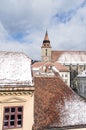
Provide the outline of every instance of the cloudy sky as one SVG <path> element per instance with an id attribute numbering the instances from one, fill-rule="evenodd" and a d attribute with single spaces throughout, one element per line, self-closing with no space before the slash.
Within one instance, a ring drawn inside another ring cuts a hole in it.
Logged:
<path id="1" fill-rule="evenodd" d="M 53 50 L 59 50 L 57 49 L 64 50 L 82 50 L 86 51 L 86 0 L 0 0 L 0 50 L 3 51 L 19 51 L 24 52 L 32 59 L 40 59 L 41 55 L 41 49 L 42 41 L 43 41 L 46 30 L 47 28 L 49 37 Z"/>

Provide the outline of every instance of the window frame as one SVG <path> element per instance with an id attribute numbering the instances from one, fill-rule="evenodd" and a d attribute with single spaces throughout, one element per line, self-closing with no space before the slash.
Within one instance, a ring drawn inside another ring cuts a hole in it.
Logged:
<path id="1" fill-rule="evenodd" d="M 3 111 L 3 130 L 9 129 L 22 128 L 23 126 L 23 110 L 24 112 L 23 106 L 5 106 Z M 5 123 L 7 122 L 8 124 L 6 127 L 4 124 Z M 20 112 L 18 109 L 20 108 L 22 108 Z M 16 108 L 14 110 L 16 111 L 12 111 L 13 108 Z M 6 116 L 10 117 L 7 119 L 6 118 L 5 120 Z M 21 121 L 20 126 L 19 123 L 18 125 L 19 121 Z M 14 119 L 10 119 L 12 118 L 13 115 L 14 117 Z M 6 112 L 6 109 L 8 109 L 8 112 Z M 18 116 L 20 116 L 21 119 L 20 120 Z M 14 123 L 14 125 L 11 125 L 11 123 Z"/>

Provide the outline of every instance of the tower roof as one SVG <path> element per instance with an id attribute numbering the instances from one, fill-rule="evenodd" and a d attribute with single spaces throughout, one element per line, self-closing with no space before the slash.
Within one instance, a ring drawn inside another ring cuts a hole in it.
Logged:
<path id="1" fill-rule="evenodd" d="M 44 41 L 48 41 L 51 42 L 49 41 L 48 32 L 46 31 L 44 39 Z"/>
<path id="2" fill-rule="evenodd" d="M 43 41 L 42 48 L 51 48 L 50 41 L 48 36 L 48 32 L 46 30 L 45 36 Z"/>

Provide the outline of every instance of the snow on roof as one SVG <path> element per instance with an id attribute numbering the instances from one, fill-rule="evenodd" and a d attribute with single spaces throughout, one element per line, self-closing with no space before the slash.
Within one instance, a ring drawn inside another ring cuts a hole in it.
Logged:
<path id="1" fill-rule="evenodd" d="M 67 64 L 72 64 L 76 65 L 77 64 L 82 64 L 80 65 L 86 64 L 86 51 L 52 51 L 52 61 L 57 61 L 61 63 L 65 64 L 69 65 Z"/>
<path id="2" fill-rule="evenodd" d="M 32 69 L 35 70 L 39 70 L 41 67 L 46 66 L 48 67 L 51 66 L 55 68 L 59 71 L 64 72 L 65 71 L 69 71 L 69 69 L 61 64 L 57 62 L 54 63 L 50 62 L 36 62 L 32 65 Z"/>
<path id="3" fill-rule="evenodd" d="M 55 62 L 56 63 L 48 62 L 35 62 L 32 66 L 33 73 L 34 77 L 37 76 L 37 77 L 40 76 L 55 76 L 59 74 L 59 72 L 69 72 L 69 69 L 68 68 L 64 66 L 59 63 Z"/>
<path id="4" fill-rule="evenodd" d="M 58 77 L 36 77 L 35 80 L 35 97 L 34 104 L 35 108 L 34 115 L 34 126 L 35 130 L 39 130 L 37 129 L 43 130 L 45 128 L 52 128 L 68 126 L 73 126 L 80 125 L 78 126 L 85 125 L 86 125 L 86 102 L 81 98 L 70 88 Z"/>
<path id="5" fill-rule="evenodd" d="M 85 69 L 82 73 L 77 76 L 78 77 L 86 77 L 86 71 Z"/>
<path id="6" fill-rule="evenodd" d="M 32 65 L 32 69 L 35 70 L 39 70 L 45 63 L 46 62 L 36 62 Z"/>
<path id="7" fill-rule="evenodd" d="M 32 83 L 31 68 L 31 59 L 24 54 L 25 53 L 17 52 L 0 52 L 0 85 L 14 85 L 18 84 L 27 85 L 31 85 Z"/>

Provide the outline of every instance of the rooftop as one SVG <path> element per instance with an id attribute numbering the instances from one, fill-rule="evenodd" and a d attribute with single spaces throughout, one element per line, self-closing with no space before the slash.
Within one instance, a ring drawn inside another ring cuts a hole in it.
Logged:
<path id="1" fill-rule="evenodd" d="M 4 86 L 15 85 L 19 86 L 17 85 L 32 85 L 32 81 L 31 70 L 31 59 L 23 53 L 19 52 L 6 52 L 2 51 L 1 53 L 0 51 L 0 86 Z"/>
<path id="2" fill-rule="evenodd" d="M 76 126 L 81 126 L 86 125 L 86 102 L 81 98 L 70 88 L 58 77 L 36 77 L 35 80 L 35 106 L 34 125 L 34 130 L 38 130 L 38 129 L 42 130 L 61 127 Z"/>
<path id="3" fill-rule="evenodd" d="M 76 64 L 74 65 L 78 64 L 82 64 L 81 65 L 86 63 L 86 51 L 61 51 L 57 50 L 59 51 L 52 51 L 52 60 L 53 62 L 58 61 L 59 63 L 66 64 Z"/>
<path id="4" fill-rule="evenodd" d="M 54 63 L 50 62 L 35 62 L 32 66 L 33 69 L 36 70 L 34 69 L 39 69 L 44 66 L 49 67 L 54 67 L 59 71 L 64 71 L 62 72 L 66 71 L 69 71 L 69 69 L 63 65 L 57 62 L 52 62 Z"/>
<path id="5" fill-rule="evenodd" d="M 76 77 L 82 77 L 86 78 L 86 70 L 85 70 Z"/>

